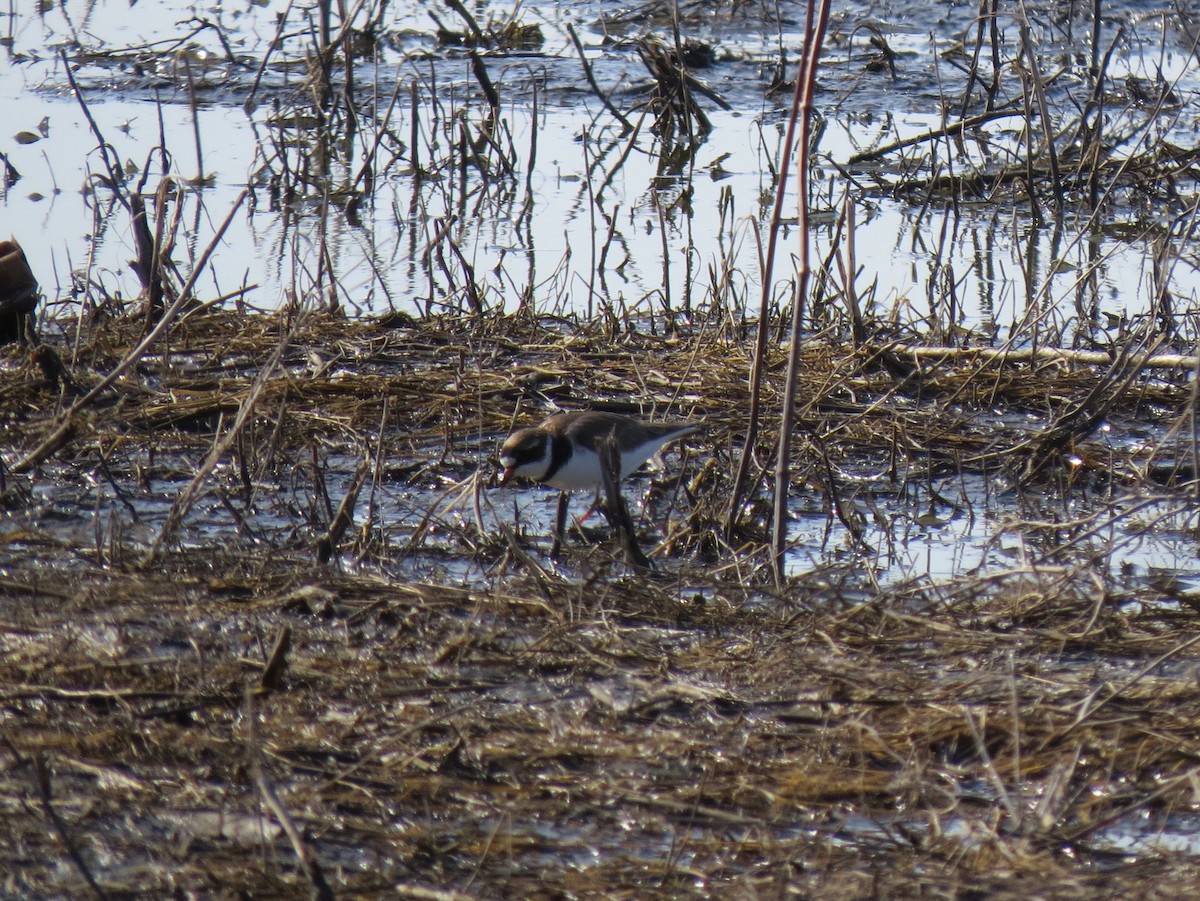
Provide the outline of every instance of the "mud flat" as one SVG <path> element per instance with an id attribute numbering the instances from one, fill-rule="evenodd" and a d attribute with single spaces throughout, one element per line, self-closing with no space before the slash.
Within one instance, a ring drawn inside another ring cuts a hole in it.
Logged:
<path id="1" fill-rule="evenodd" d="M 6 155 L 5 208 L 42 289 L 35 318 L 0 349 L 0 891 L 20 897 L 265 896 L 464 898 L 1176 897 L 1200 885 L 1197 378 L 1197 23 L 1179 8 L 1048 9 L 977 18 L 978 9 L 849 8 L 830 23 L 811 144 L 812 282 L 802 293 L 795 276 L 796 220 L 773 209 L 801 24 L 772 7 L 645 4 L 401 10 L 363 3 L 348 23 L 314 10 L 120 10 L 68 3 L 11 16 L 0 91 L 22 124 Z M 555 410 L 591 408 L 704 423 L 656 468 L 626 481 L 640 566 L 599 516 L 572 526 L 560 559 L 549 557 L 555 492 L 497 481 L 494 454 L 504 435 Z M 802 303 L 781 564 L 772 551 L 778 444 L 793 304 Z M 772 230 L 783 262 L 765 268 Z"/>

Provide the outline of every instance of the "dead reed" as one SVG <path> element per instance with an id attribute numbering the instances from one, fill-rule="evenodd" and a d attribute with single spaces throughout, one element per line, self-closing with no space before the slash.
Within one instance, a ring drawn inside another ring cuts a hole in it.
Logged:
<path id="1" fill-rule="evenodd" d="M 1195 814 L 1195 600 L 1183 584 L 1130 585 L 1080 553 L 1106 543 L 1096 521 L 1025 524 L 1029 558 L 1002 572 L 879 585 L 858 558 L 791 576 L 781 590 L 750 553 L 723 550 L 719 517 L 721 460 L 740 434 L 746 349 L 704 334 L 610 336 L 602 328 L 548 329 L 521 316 L 359 323 L 322 314 L 246 316 L 210 309 L 177 321 L 170 358 L 150 354 L 87 405 L 70 439 L 31 478 L 7 477 L 11 529 L 4 533 L 0 625 L 6 839 L 0 848 L 12 890 L 29 895 L 189 890 L 431 897 L 685 896 L 779 892 L 837 897 L 957 890 L 1015 897 L 1031 888 L 1060 897 L 1173 891 L 1198 879 L 1189 859 L 1156 849 L 1153 836 L 1189 830 Z M 357 491 L 432 495 L 482 462 L 517 406 L 629 403 L 703 415 L 710 429 L 688 462 L 690 519 L 658 578 L 629 575 L 593 550 L 576 550 L 575 572 L 546 569 L 536 545 L 515 534 L 503 542 L 447 520 L 475 545 L 491 575 L 462 585 L 437 574 L 438 542 L 395 551 L 412 522 L 368 522 L 358 511 L 334 566 L 317 564 L 315 543 L 336 516 L 301 500 L 308 477 L 336 490 L 360 459 L 380 458 Z M 957 359 L 927 363 L 902 387 L 876 356 L 825 340 L 805 344 L 806 372 L 838 373 L 804 385 L 800 420 L 844 475 L 892 460 L 891 493 L 955 472 L 1010 467 L 1019 427 L 999 425 L 983 411 L 1065 408 L 1090 396 L 1093 368 Z M 1062 496 L 1097 494 L 1147 502 L 1163 500 L 1132 453 L 1081 442 L 1073 450 L 1100 462 L 1045 461 L 1038 486 L 1069 478 Z M 0 394 L 7 458 L 21 453 L 58 416 L 59 402 L 31 367 Z M 155 502 L 194 478 L 184 467 L 229 435 L 217 466 L 202 469 L 202 501 L 151 566 L 142 553 L 165 515 Z M 90 328 L 72 374 L 83 390 L 139 339 L 135 321 Z M 89 472 L 102 488 L 72 505 L 58 500 L 56 518 L 97 528 L 95 548 L 78 547 L 35 498 L 39 484 L 78 485 Z M 1109 408 L 1113 419 L 1186 406 L 1189 388 L 1143 378 Z M 766 396 L 781 390 L 781 357 L 766 366 Z M 820 481 L 800 441 L 797 472 Z M 250 402 L 252 424 L 233 432 L 233 415 Z"/>
<path id="2" fill-rule="evenodd" d="M 488 208 L 532 216 L 535 144 L 516 146 L 496 54 L 541 48 L 543 35 L 512 12 L 485 20 L 453 1 L 462 30 L 437 22 L 438 46 L 470 63 L 471 83 L 398 79 L 368 116 L 357 102 L 355 60 L 374 51 L 379 22 L 368 3 L 343 22 L 322 2 L 294 29 L 282 15 L 276 41 L 311 41 L 302 89 L 273 94 L 253 183 L 289 224 L 313 224 L 303 280 L 275 313 L 196 296 L 208 252 L 176 268 L 185 191 L 168 173 L 165 135 L 134 186 L 106 150 L 91 201 L 127 211 L 146 295 L 138 314 L 88 288 L 75 314 L 46 320 L 38 349 L 7 348 L 0 394 L 0 797 L 0 870 L 12 895 L 252 894 L 442 898 L 553 897 L 1176 896 L 1195 884 L 1197 595 L 1188 573 L 1125 565 L 1148 537 L 1194 548 L 1200 490 L 1194 309 L 1175 315 L 1170 269 L 1187 261 L 1197 206 L 1177 186 L 1193 174 L 1195 151 L 1147 141 L 1181 99 L 1170 83 L 1126 81 L 1115 95 L 1097 12 L 1082 80 L 1049 66 L 1038 39 L 1071 25 L 982 1 L 971 33 L 937 58 L 962 73 L 962 96 L 942 95 L 943 127 L 897 141 L 881 126 L 857 157 L 830 166 L 819 116 L 801 157 L 816 211 L 833 223 L 812 263 L 811 288 L 734 253 L 734 196 L 722 197 L 722 256 L 672 282 L 667 221 L 683 213 L 715 93 L 693 74 L 687 33 L 713 13 L 712 3 L 651 4 L 630 14 L 651 29 L 631 42 L 653 80 L 650 95 L 608 93 L 586 62 L 586 78 L 620 131 L 583 127 L 581 193 L 594 223 L 585 312 L 564 302 L 561 280 L 482 272 L 461 244 L 461 222 Z M 960 204 L 1016 198 L 1047 228 L 1073 210 L 1094 234 L 1111 204 L 1135 193 L 1159 217 L 1151 312 L 1101 329 L 1093 258 L 1078 276 L 1079 304 L 1068 317 L 1031 278 L 1027 304 L 1004 342 L 961 324 L 957 274 L 942 254 Z M 514 423 L 583 406 L 703 420 L 705 428 L 646 489 L 636 535 L 654 570 L 631 570 L 605 531 L 575 530 L 561 567 L 549 562 L 534 502 L 494 486 L 490 455 Z M 336 275 L 326 234 L 336 209 L 351 217 L 384 179 L 409 179 L 428 290 L 408 311 L 363 318 Z M 861 281 L 854 208 L 884 198 L 915 198 L 919 222 L 944 214 L 926 312 L 901 321 Z M 662 291 L 629 303 L 611 300 L 604 281 L 622 238 L 610 182 L 646 139 L 675 185 L 656 194 Z M 908 548 L 974 521 L 988 523 L 979 559 L 942 576 L 903 564 Z M 855 26 L 831 35 L 844 79 L 899 78 L 907 61 L 872 24 L 865 60 Z M 171 71 L 195 99 L 202 86 L 186 57 Z M 754 270 L 763 301 L 754 315 L 740 271 Z M 750 405 L 762 406 L 761 428 L 745 440 Z M 791 153 L 767 163 L 778 186 Z M 769 228 L 785 227 L 781 196 Z"/>

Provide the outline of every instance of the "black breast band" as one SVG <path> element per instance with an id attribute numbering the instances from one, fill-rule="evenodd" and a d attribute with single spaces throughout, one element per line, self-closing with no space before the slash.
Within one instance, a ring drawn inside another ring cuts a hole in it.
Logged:
<path id="1" fill-rule="evenodd" d="M 550 465 L 541 481 L 548 481 L 555 476 L 570 459 L 573 452 L 573 445 L 570 439 L 563 435 L 553 434 L 550 441 Z"/>

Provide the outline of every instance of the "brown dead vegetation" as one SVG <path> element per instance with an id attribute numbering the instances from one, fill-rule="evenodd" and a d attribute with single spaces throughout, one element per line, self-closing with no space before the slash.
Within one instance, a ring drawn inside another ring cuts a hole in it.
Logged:
<path id="1" fill-rule="evenodd" d="M 1197 771 L 1194 603 L 1183 585 L 1125 586 L 1075 553 L 942 583 L 874 584 L 863 548 L 775 587 L 754 548 L 752 514 L 733 555 L 716 525 L 745 396 L 746 342 L 717 328 L 657 335 L 514 317 L 356 323 L 326 316 L 239 315 L 209 310 L 182 317 L 168 342 L 84 408 L 65 442 L 28 476 L 8 476 L 0 612 L 5 884 L 16 894 L 170 892 L 462 897 L 911 896 L 931 891 L 1002 896 L 1160 895 L 1200 881 L 1190 859 L 1121 845 L 1194 823 Z M 477 550 L 487 577 L 464 583 L 403 570 L 402 557 L 439 559 L 436 541 L 407 543 L 424 508 L 404 523 L 372 523 L 365 503 L 332 565 L 318 565 L 313 542 L 324 526 L 297 510 L 291 528 L 265 538 L 205 523 L 220 512 L 187 516 L 151 562 L 164 471 L 218 446 L 251 396 L 251 423 L 201 485 L 205 502 L 240 510 L 287 490 L 283 470 L 319 449 L 330 485 L 365 452 L 382 480 L 405 482 L 431 505 L 438 486 L 470 473 L 519 416 L 588 404 L 702 418 L 709 428 L 686 457 L 687 515 L 650 575 L 624 569 L 605 542 L 575 548 L 564 570 L 548 568 L 535 535 L 474 532 L 469 517 L 454 525 Z M 1095 367 L 947 357 L 898 378 L 871 353 L 816 340 L 807 345 L 797 473 L 829 492 L 811 458 L 819 444 L 843 474 L 870 465 L 925 471 L 1015 472 L 1032 457 L 994 411 L 1040 411 L 1043 427 L 1090 395 Z M 1137 458 L 1083 435 L 1070 445 L 1087 463 L 1046 455 L 1032 484 L 1137 497 L 1149 491 Z M 49 389 L 33 364 L 21 364 L 0 394 L 7 461 L 23 455 L 59 422 L 69 388 Z M 138 340 L 140 322 L 108 322 L 73 352 L 72 378 L 84 392 Z M 1111 404 L 1109 416 L 1171 421 L 1191 390 L 1142 375 Z M 131 506 L 124 528 L 111 508 L 60 501 L 56 520 L 34 494 L 47 480 L 70 485 L 90 473 Z M 767 366 L 768 397 L 779 383 L 782 360 Z M 71 537 L 96 531 L 93 549 Z"/>
<path id="2" fill-rule="evenodd" d="M 1176 897 L 1197 886 L 1199 597 L 1190 574 L 1124 565 L 1145 536 L 1194 548 L 1200 495 L 1194 309 L 1178 310 L 1168 276 L 1173 259 L 1193 263 L 1195 148 L 1144 138 L 1182 119 L 1181 92 L 1163 80 L 1114 80 L 1108 63 L 1138 20 L 1104 31 L 1098 13 L 1005 12 L 990 0 L 939 60 L 963 73 L 962 95 L 937 97 L 942 127 L 902 137 L 887 118 L 854 129 L 855 154 L 836 162 L 819 148 L 839 98 L 812 117 L 818 212 L 838 223 L 808 291 L 779 293 L 769 264 L 723 254 L 706 289 L 697 270 L 628 306 L 611 302 L 603 280 L 620 206 L 605 190 L 633 151 L 655 153 L 678 192 L 657 189 L 658 231 L 689 208 L 695 157 L 725 96 L 692 71 L 727 58 L 692 35 L 715 17 L 768 24 L 780 38 L 766 97 L 787 80 L 783 11 L 765 4 L 653 3 L 593 23 L 607 43 L 589 46 L 565 23 L 587 84 L 622 130 L 587 171 L 585 206 L 602 212 L 585 315 L 532 280 L 489 278 L 460 246 L 455 215 L 424 224 L 429 291 L 392 316 L 366 321 L 337 315 L 357 299 L 325 271 L 272 315 L 244 311 L 249 286 L 203 304 L 192 293 L 209 251 L 178 272 L 182 193 L 152 149 L 136 186 L 99 130 L 69 63 L 88 60 L 87 48 L 61 49 L 66 76 L 101 148 L 105 171 L 91 195 L 129 211 L 145 294 L 139 316 L 92 283 L 44 323 L 40 347 L 0 349 L 0 651 L 0 894 L 27 897 L 214 896 L 480 898 Z M 429 43 L 470 63 L 471 91 L 446 93 L 432 71 L 394 83 L 382 109 L 360 109 L 353 60 L 376 52 L 385 3 L 338 24 L 327 2 L 303 28 L 284 14 L 265 58 L 229 61 L 245 110 L 272 96 L 254 188 L 282 208 L 311 200 L 326 224 L 395 178 L 465 211 L 476 196 L 533 217 L 536 132 L 519 148 L 505 119 L 516 92 L 506 55 L 549 54 L 552 41 L 517 8 L 482 17 L 454 0 Z M 1077 312 L 1056 309 L 1063 292 L 1033 279 L 1005 344 L 996 322 L 966 322 L 941 248 L 928 261 L 947 276 L 915 319 L 889 314 L 855 255 L 854 208 L 890 196 L 932 205 L 1021 201 L 1034 224 L 1083 215 L 1092 247 L 1108 232 L 1164 238 L 1142 315 L 1103 313 L 1097 256 L 1080 267 Z M 649 489 L 638 537 L 654 568 L 630 567 L 604 530 L 575 530 L 561 565 L 549 562 L 536 514 L 494 483 L 490 454 L 512 426 L 584 406 L 705 423 Z M 918 63 L 883 27 L 840 18 L 829 41 L 839 52 L 821 77 L 845 99 L 860 79 L 912 79 Z M 976 517 L 989 523 L 985 563 L 905 579 L 898 563 L 908 543 Z M 790 470 L 772 461 L 784 399 L 786 314 L 796 311 L 797 363 Z M 595 52 L 639 58 L 651 82 L 626 95 L 597 75 Z M 303 40 L 304 90 L 279 92 L 266 57 Z M 786 473 L 779 497 L 790 562 L 783 578 L 771 570 L 771 476 Z M 1033 27 L 1069 47 L 1087 20 L 1090 56 L 1039 51 Z M 168 74 L 198 103 L 190 52 Z M 102 61 L 147 66 L 162 53 L 134 47 Z M 743 443 L 754 375 L 763 427 Z M 1193 27 L 1183 6 L 1151 18 L 1186 32 Z M 765 288 L 757 316 L 734 274 Z M 765 155 L 771 189 L 791 163 Z M 196 183 L 209 180 L 195 131 Z M 314 257 L 331 262 L 323 223 Z"/>

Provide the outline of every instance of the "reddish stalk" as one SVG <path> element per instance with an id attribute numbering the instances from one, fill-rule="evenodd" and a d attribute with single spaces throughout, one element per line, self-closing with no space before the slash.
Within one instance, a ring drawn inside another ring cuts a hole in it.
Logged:
<path id="1" fill-rule="evenodd" d="M 790 156 L 793 135 L 798 126 L 799 142 L 797 157 L 799 254 L 797 268 L 797 288 L 792 308 L 788 366 L 780 428 L 775 479 L 774 509 L 771 534 L 773 570 L 777 584 L 782 582 L 784 553 L 786 546 L 791 434 L 795 418 L 795 396 L 802 344 L 802 326 L 804 303 L 811 274 L 808 205 L 809 197 L 809 178 L 810 115 L 816 78 L 815 74 L 828 19 L 829 0 L 808 0 L 805 39 L 785 146 L 786 155 Z M 767 294 L 785 183 L 786 166 L 781 171 L 769 241 L 767 271 L 764 277 L 764 298 Z"/>

